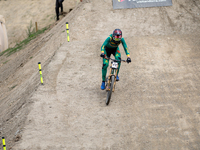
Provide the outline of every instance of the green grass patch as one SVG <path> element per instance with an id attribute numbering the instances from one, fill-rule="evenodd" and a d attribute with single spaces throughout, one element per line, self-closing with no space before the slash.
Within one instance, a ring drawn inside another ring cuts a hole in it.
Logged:
<path id="1" fill-rule="evenodd" d="M 14 89 L 17 85 L 15 85 L 9 88 L 10 90 Z"/>
<path id="2" fill-rule="evenodd" d="M 6 60 L 8 61 L 3 62 L 3 64 L 5 64 L 10 60 Z"/>
<path id="3" fill-rule="evenodd" d="M 43 33 L 48 29 L 51 27 L 49 26 L 47 27 L 42 28 L 44 29 L 39 30 L 36 32 L 33 31 L 28 34 L 28 38 L 24 39 L 24 40 L 17 44 L 12 48 L 8 48 L 8 49 L 0 53 L 0 57 L 1 56 L 5 54 L 7 57 L 13 54 L 18 51 L 19 51 L 25 47 L 30 41 L 34 39 L 39 35 Z"/>

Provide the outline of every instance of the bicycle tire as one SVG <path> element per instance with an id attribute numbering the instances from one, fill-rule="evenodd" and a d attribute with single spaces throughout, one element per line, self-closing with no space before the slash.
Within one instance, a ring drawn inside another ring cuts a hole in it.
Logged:
<path id="1" fill-rule="evenodd" d="M 109 92 L 108 90 L 106 101 L 106 105 L 108 105 L 110 101 L 112 93 L 113 85 L 114 85 L 115 77 L 113 74 L 111 77 L 110 88 Z"/>

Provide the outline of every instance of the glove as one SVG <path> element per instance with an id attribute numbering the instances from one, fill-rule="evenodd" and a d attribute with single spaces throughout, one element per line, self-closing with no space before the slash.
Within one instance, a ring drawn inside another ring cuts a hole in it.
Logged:
<path id="1" fill-rule="evenodd" d="M 129 56 L 127 59 L 127 63 L 130 63 L 131 62 L 131 58 Z"/>
<path id="2" fill-rule="evenodd" d="M 104 53 L 100 53 L 102 54 L 99 56 L 104 58 L 105 57 Z"/>

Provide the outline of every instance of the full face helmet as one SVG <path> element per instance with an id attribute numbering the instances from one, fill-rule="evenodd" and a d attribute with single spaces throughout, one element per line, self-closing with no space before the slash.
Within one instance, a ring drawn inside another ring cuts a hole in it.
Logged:
<path id="1" fill-rule="evenodd" d="M 112 34 L 113 38 L 112 36 L 114 42 L 119 43 L 121 41 L 122 37 L 122 31 L 119 29 L 115 29 L 113 32 L 113 36 Z"/>

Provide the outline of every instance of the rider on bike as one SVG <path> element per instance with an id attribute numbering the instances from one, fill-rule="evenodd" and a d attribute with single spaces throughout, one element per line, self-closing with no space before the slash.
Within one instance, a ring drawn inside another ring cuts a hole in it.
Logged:
<path id="1" fill-rule="evenodd" d="M 124 50 L 127 56 L 127 63 L 131 62 L 131 60 L 129 52 L 125 41 L 123 37 L 122 39 L 122 31 L 119 29 L 115 29 L 111 35 L 105 40 L 101 48 L 101 55 L 99 56 L 103 57 L 103 61 L 102 74 L 102 82 L 101 89 L 104 90 L 105 88 L 105 82 L 107 70 L 107 68 L 109 64 L 109 60 L 104 58 L 106 57 L 110 57 L 111 53 L 112 54 L 114 55 L 116 60 L 120 60 L 121 58 L 120 50 L 118 46 L 119 46 L 120 43 L 122 43 Z M 119 74 L 120 64 L 122 63 L 118 62 L 119 66 L 118 68 L 118 72 Z M 119 77 L 117 73 L 116 81 L 119 81 Z"/>

